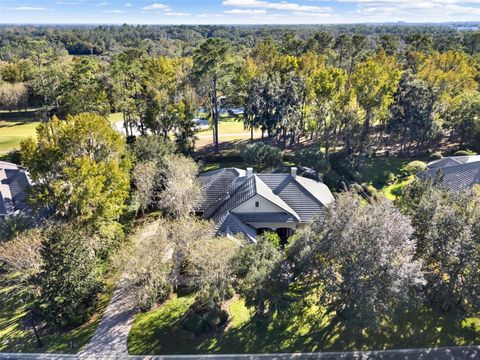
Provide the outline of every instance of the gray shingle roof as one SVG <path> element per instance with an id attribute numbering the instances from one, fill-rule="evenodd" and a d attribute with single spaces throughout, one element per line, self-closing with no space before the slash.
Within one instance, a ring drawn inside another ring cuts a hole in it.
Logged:
<path id="1" fill-rule="evenodd" d="M 438 168 L 431 168 L 425 171 L 418 173 L 417 176 L 422 179 L 429 178 L 434 178 L 439 175 L 442 176 L 443 184 L 448 188 L 454 191 L 458 191 L 472 187 L 476 184 L 480 184 L 480 161 L 476 161 L 472 162 L 468 162 L 455 165 L 449 165 Z"/>
<path id="2" fill-rule="evenodd" d="M 475 162 L 480 161 L 480 155 L 473 155 L 471 156 L 457 156 L 447 157 L 437 160 L 431 162 L 426 165 L 430 169 L 436 169 L 445 167 Z"/>
<path id="3" fill-rule="evenodd" d="M 21 211 L 27 211 L 29 206 L 25 203 L 27 190 L 31 185 L 31 183 L 26 172 L 18 167 L 16 164 L 5 162 L 0 162 L 0 215 L 7 215 L 14 212 Z"/>
<path id="4" fill-rule="evenodd" d="M 230 213 L 232 212 L 227 212 L 223 218 L 219 220 L 217 224 L 218 228 L 218 233 L 229 235 L 234 235 L 239 233 L 243 234 L 250 240 L 254 241 L 256 236 L 256 230 L 250 226 L 246 224 L 239 219 L 238 214 Z"/>
<path id="5" fill-rule="evenodd" d="M 199 177 L 203 189 L 202 194 L 202 201 L 199 210 L 204 211 L 216 203 L 228 189 L 235 187 L 236 180 L 245 174 L 244 170 L 233 168 L 228 168 L 224 169 L 220 169 L 201 174 Z"/>
<path id="6" fill-rule="evenodd" d="M 322 183 L 310 180 L 317 185 L 319 189 L 318 192 L 325 192 L 328 194 L 319 198 L 300 184 L 299 180 L 303 182 L 308 179 L 298 176 L 294 179 L 290 174 L 259 174 L 258 176 L 272 189 L 274 193 L 284 200 L 299 215 L 301 222 L 307 222 L 316 215 L 322 215 L 325 208 L 328 205 L 333 201 L 333 197 L 327 187 Z M 325 198 L 331 198 L 331 201 L 325 201 Z M 312 190 L 313 185 L 308 187 Z"/>
<path id="7" fill-rule="evenodd" d="M 248 176 L 244 170 L 232 169 L 217 170 L 200 175 L 204 193 L 203 202 L 199 207 L 199 211 L 203 213 L 204 218 L 211 219 L 215 222 L 219 233 L 242 232 L 249 238 L 255 230 L 246 224 L 250 223 L 290 223 L 307 222 L 315 216 L 322 216 L 326 207 L 333 201 L 333 197 L 327 186 L 321 182 L 299 176 L 293 176 L 289 173 L 265 174 L 255 174 Z M 259 195 L 279 208 L 280 212 L 254 213 L 235 212 L 236 208 L 256 195 Z"/>

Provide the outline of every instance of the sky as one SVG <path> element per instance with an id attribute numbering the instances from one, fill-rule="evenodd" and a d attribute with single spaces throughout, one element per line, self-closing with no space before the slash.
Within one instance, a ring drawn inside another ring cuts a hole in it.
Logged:
<path id="1" fill-rule="evenodd" d="M 306 24 L 388 22 L 439 22 L 462 21 L 480 21 L 480 0 L 308 0 L 198 0 L 194 1 L 176 0 L 161 0 L 157 1 L 137 0 L 0 0 L 0 23 L 44 23 L 67 24 L 120 24 L 124 23 L 135 24 Z"/>

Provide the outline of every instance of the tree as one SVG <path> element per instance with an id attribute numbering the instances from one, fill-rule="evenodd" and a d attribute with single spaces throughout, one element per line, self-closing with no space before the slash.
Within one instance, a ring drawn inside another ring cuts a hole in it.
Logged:
<path id="1" fill-rule="evenodd" d="M 265 74 L 262 75 L 252 80 L 248 87 L 244 105 L 245 109 L 244 118 L 245 126 L 252 129 L 256 128 L 260 128 L 262 132 L 262 138 L 263 140 L 265 130 L 267 131 L 269 138 L 280 122 L 280 115 L 279 111 L 280 103 L 280 98 L 282 93 L 279 75 L 274 75 L 272 78 Z"/>
<path id="2" fill-rule="evenodd" d="M 242 152 L 242 157 L 244 162 L 254 166 L 274 168 L 280 166 L 283 161 L 282 156 L 282 152 L 279 148 L 261 143 L 255 143 L 253 144 L 247 144 Z"/>
<path id="3" fill-rule="evenodd" d="M 199 48 L 195 51 L 193 58 L 194 62 L 193 76 L 198 80 L 205 80 L 210 86 L 209 96 L 211 100 L 211 106 L 213 117 L 214 128 L 215 152 L 219 151 L 218 128 L 219 106 L 218 99 L 219 93 L 223 90 L 224 82 L 231 73 L 232 69 L 230 59 L 230 46 L 224 40 L 217 38 L 211 38 L 202 43 Z"/>
<path id="4" fill-rule="evenodd" d="M 210 309 L 219 309 L 224 301 L 227 299 L 232 290 L 233 276 L 231 263 L 238 249 L 238 243 L 232 239 L 215 237 L 213 238 L 200 241 L 195 241 L 188 257 L 185 272 L 188 284 L 198 291 L 197 300 L 201 306 Z"/>
<path id="5" fill-rule="evenodd" d="M 133 145 L 133 153 L 137 162 L 144 162 L 153 161 L 157 163 L 161 162 L 166 155 L 170 155 L 174 153 L 176 149 L 175 144 L 169 139 L 159 135 L 147 135 L 143 136 L 137 137 Z"/>
<path id="6" fill-rule="evenodd" d="M 59 108 L 59 101 L 61 94 L 61 88 L 63 83 L 68 75 L 70 68 L 70 64 L 66 58 L 52 48 L 41 46 L 32 53 L 32 61 L 34 65 L 34 70 L 29 85 L 42 100 L 43 114 L 43 120 L 47 121 L 50 117 L 52 110 Z"/>
<path id="7" fill-rule="evenodd" d="M 435 97 L 435 111 L 442 119 L 449 110 L 460 102 L 459 97 L 462 97 L 465 92 L 478 92 L 478 84 L 475 79 L 478 73 L 472 61 L 462 52 L 448 51 L 444 53 L 435 52 L 424 60 L 421 64 L 418 70 L 418 77 L 427 83 Z"/>
<path id="8" fill-rule="evenodd" d="M 97 259 L 88 235 L 80 228 L 69 225 L 57 225 L 46 232 L 41 252 L 43 263 L 41 273 L 39 274 L 41 287 L 40 308 L 47 322 L 59 328 L 71 328 L 84 323 L 94 311 L 97 299 L 96 295 L 101 287 L 99 276 Z"/>
<path id="9" fill-rule="evenodd" d="M 414 142 L 417 141 L 417 146 L 421 146 L 425 141 L 430 139 L 435 133 L 436 129 L 434 115 L 434 102 L 435 98 L 427 84 L 423 81 L 417 78 L 408 70 L 402 75 L 397 92 L 395 96 L 395 102 L 392 107 L 392 118 L 390 121 L 391 126 L 399 131 L 400 137 L 400 147 L 402 152 L 409 153 Z"/>
<path id="10" fill-rule="evenodd" d="M 288 285 L 288 268 L 284 267 L 283 255 L 276 244 L 272 241 L 267 233 L 258 237 L 256 243 L 243 246 L 233 261 L 233 269 L 235 276 L 235 288 L 240 295 L 245 299 L 247 306 L 254 307 L 256 311 L 259 315 L 263 315 L 267 312 L 272 312 L 279 303 L 279 298 Z"/>
<path id="11" fill-rule="evenodd" d="M 138 199 L 140 203 L 140 207 L 143 212 L 154 202 L 155 192 L 156 178 L 158 174 L 158 170 L 157 163 L 153 161 L 146 162 L 140 162 L 136 164 L 134 168 L 132 173 Z"/>
<path id="12" fill-rule="evenodd" d="M 68 116 L 64 122 L 55 117 L 47 123 L 40 124 L 37 129 L 37 140 L 27 139 L 21 143 L 21 154 L 23 163 L 27 168 L 35 184 L 31 199 L 35 205 L 52 209 L 57 217 L 91 224 L 118 219 L 124 208 L 129 192 L 129 178 L 130 162 L 123 139 L 110 125 L 104 117 L 91 114 L 83 114 L 76 116 Z"/>
<path id="13" fill-rule="evenodd" d="M 77 115 L 81 113 L 95 113 L 100 115 L 107 116 L 110 112 L 110 106 L 108 102 L 106 91 L 101 81 L 99 75 L 103 70 L 101 66 L 97 61 L 90 57 L 74 58 L 69 75 L 61 87 L 61 93 L 59 101 L 59 113 L 63 118 L 67 115 Z"/>
<path id="14" fill-rule="evenodd" d="M 147 311 L 167 297 L 171 289 L 171 281 L 172 263 L 169 253 L 171 246 L 162 223 L 153 223 L 140 230 L 133 245 L 127 249 L 123 255 L 124 262 L 123 267 L 125 270 L 125 282 L 126 296 L 130 297 L 134 305 L 141 311 Z"/>
<path id="15" fill-rule="evenodd" d="M 41 270 L 43 262 L 41 255 L 41 251 L 43 236 L 43 229 L 39 228 L 35 228 L 19 234 L 14 238 L 4 242 L 0 242 L 0 263 L 6 264 L 16 275 L 13 280 L 20 283 L 23 288 L 32 287 L 36 288 L 36 278 Z M 33 289 L 35 293 L 38 290 Z"/>
<path id="16" fill-rule="evenodd" d="M 320 126 L 323 130 L 323 144 L 325 148 L 325 158 L 329 159 L 330 149 L 330 145 L 332 141 L 331 136 L 331 131 L 337 127 L 338 113 L 340 113 L 339 105 L 341 100 L 344 95 L 347 78 L 347 74 L 341 69 L 330 67 L 328 67 L 318 72 L 314 78 L 315 103 L 317 111 L 318 121 L 321 125 Z"/>
<path id="17" fill-rule="evenodd" d="M 163 189 L 158 195 L 157 203 L 159 208 L 163 210 L 168 215 L 174 218 L 178 218 L 188 216 L 193 212 L 200 195 L 201 188 L 197 178 L 198 170 L 197 164 L 191 159 L 181 155 L 171 155 L 164 158 L 165 167 L 162 169 L 160 174 L 163 178 Z"/>
<path id="18" fill-rule="evenodd" d="M 380 199 L 364 205 L 359 197 L 351 193 L 345 193 L 340 195 L 334 205 L 327 209 L 324 220 L 318 219 L 297 234 L 289 250 L 289 257 L 293 259 L 298 276 L 303 276 L 313 286 L 319 286 L 321 303 L 327 304 L 351 325 L 361 328 L 378 325 L 384 317 L 392 313 L 396 306 L 408 300 L 411 288 L 423 284 L 423 279 L 420 262 L 414 260 L 415 250 L 415 241 L 413 237 L 413 229 L 408 218 L 404 216 L 387 199 Z"/>
<path id="19" fill-rule="evenodd" d="M 480 206 L 478 194 L 474 190 L 454 193 L 443 187 L 440 178 L 432 180 L 417 181 L 407 189 L 400 202 L 403 212 L 411 217 L 417 239 L 416 257 L 423 261 L 423 269 L 427 281 L 424 290 L 429 300 L 434 304 L 444 310 L 461 310 L 468 314 L 476 313 L 480 307 L 479 287 L 480 267 L 480 230 L 478 225 L 480 217 Z"/>
<path id="20" fill-rule="evenodd" d="M 27 101 L 28 89 L 24 83 L 17 83 L 13 84 L 7 83 L 0 83 L 0 103 L 2 107 L 11 110 L 18 109 L 26 105 Z"/>
<path id="21" fill-rule="evenodd" d="M 394 57 L 389 57 L 383 52 L 381 52 L 374 57 L 371 57 L 364 62 L 359 64 L 352 76 L 352 85 L 355 90 L 358 102 L 365 111 L 365 117 L 359 145 L 359 155 L 357 159 L 357 166 L 358 166 L 367 142 L 372 124 L 376 121 L 380 121 L 386 118 L 387 112 L 393 101 L 393 95 L 400 79 L 401 73 Z"/>

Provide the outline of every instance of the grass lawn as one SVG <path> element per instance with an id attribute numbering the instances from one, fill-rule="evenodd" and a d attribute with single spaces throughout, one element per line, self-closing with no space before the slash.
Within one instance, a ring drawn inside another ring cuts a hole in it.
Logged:
<path id="1" fill-rule="evenodd" d="M 374 333 L 363 331 L 353 331 L 335 316 L 327 315 L 312 301 L 305 307 L 301 302 L 295 303 L 269 319 L 259 319 L 252 315 L 241 299 L 234 300 L 229 307 L 231 318 L 230 324 L 225 331 L 196 337 L 181 327 L 180 322 L 181 317 L 193 302 L 193 297 L 173 297 L 160 307 L 147 313 L 137 315 L 128 340 L 128 347 L 131 354 L 162 354 L 241 353 L 335 351 L 370 349 L 413 348 L 436 346 L 471 345 L 480 342 L 480 318 L 462 319 L 424 309 L 408 312 L 403 312 L 395 323 L 386 322 Z"/>
<path id="2" fill-rule="evenodd" d="M 384 184 L 382 182 L 384 175 L 385 171 L 390 171 L 396 175 L 400 174 L 403 170 L 404 166 L 415 159 L 400 157 L 391 156 L 387 157 L 374 157 L 366 159 L 360 166 L 359 171 L 362 177 L 362 181 L 367 183 L 371 183 L 378 189 L 382 188 Z"/>
<path id="3" fill-rule="evenodd" d="M 5 120 L 0 120 L 0 152 L 5 153 L 12 150 L 19 149 L 21 141 L 26 138 L 36 136 L 36 128 L 40 122 L 31 116 L 20 114 L 13 119 Z M 109 121 L 113 123 L 124 120 L 121 113 L 109 114 Z"/>
<path id="4" fill-rule="evenodd" d="M 81 326 L 70 331 L 62 332 L 52 332 L 42 328 L 38 329 L 42 341 L 44 346 L 39 348 L 32 328 L 28 320 L 28 316 L 27 310 L 31 304 L 27 303 L 15 292 L 14 286 L 10 286 L 6 283 L 6 279 L 0 273 L 0 352 L 35 352 L 74 353 L 78 352 L 81 348 L 89 342 L 113 293 L 116 284 L 117 274 L 111 276 L 105 279 L 105 288 L 100 297 L 97 311 L 89 322 Z"/>
<path id="5" fill-rule="evenodd" d="M 397 199 L 398 197 L 402 195 L 403 190 L 415 180 L 415 177 L 416 176 L 412 175 L 401 179 L 397 179 L 393 184 L 387 185 L 381 189 L 381 192 L 389 199 L 393 201 Z"/>
<path id="6" fill-rule="evenodd" d="M 28 137 L 31 137 L 36 135 L 35 129 L 40 122 L 38 121 L 22 118 L 18 119 L 12 120 L 0 120 L 0 151 L 5 152 L 20 148 L 20 141 Z"/>

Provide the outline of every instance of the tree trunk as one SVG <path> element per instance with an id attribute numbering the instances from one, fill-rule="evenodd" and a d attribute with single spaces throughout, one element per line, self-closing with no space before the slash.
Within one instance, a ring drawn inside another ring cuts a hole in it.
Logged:
<path id="1" fill-rule="evenodd" d="M 213 80 L 213 94 L 214 114 L 214 118 L 215 138 L 215 153 L 219 153 L 219 146 L 218 125 L 218 109 L 217 88 L 217 79 L 216 75 L 214 75 Z"/>
<path id="2" fill-rule="evenodd" d="M 364 154 L 366 143 L 370 130 L 371 114 L 371 110 L 368 110 L 366 114 L 364 126 L 361 133 L 359 144 L 359 152 L 357 158 L 355 162 L 355 167 L 358 168 L 360 161 L 361 158 Z"/>

